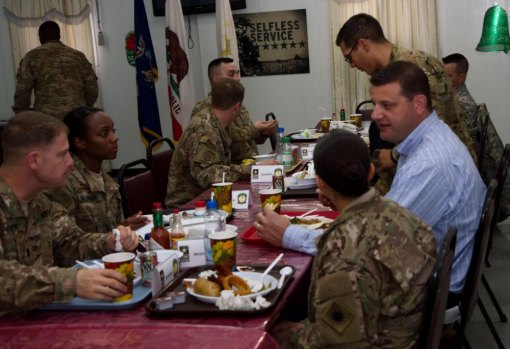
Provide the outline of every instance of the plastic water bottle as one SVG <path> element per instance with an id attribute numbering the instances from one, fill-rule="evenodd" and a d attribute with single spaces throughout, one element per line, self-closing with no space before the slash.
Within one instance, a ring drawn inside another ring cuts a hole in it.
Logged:
<path id="1" fill-rule="evenodd" d="M 210 241 L 208 237 L 209 234 L 220 231 L 224 231 L 226 227 L 225 219 L 224 216 L 219 213 L 217 207 L 217 202 L 213 200 L 209 200 L 206 204 L 207 213 L 205 217 L 204 238 L 204 246 L 206 257 L 206 264 L 212 264 L 212 254 L 211 250 Z"/>
<path id="2" fill-rule="evenodd" d="M 275 149 L 276 158 L 274 159 L 277 161 L 282 161 L 282 153 L 283 143 L 284 133 L 284 129 L 283 127 L 279 127 L 277 133 L 278 131 L 277 141 Z"/>
<path id="3" fill-rule="evenodd" d="M 288 137 L 284 137 L 283 141 L 282 154 L 282 164 L 286 170 L 292 167 L 293 160 L 292 155 L 292 147 L 290 143 L 290 138 Z"/>

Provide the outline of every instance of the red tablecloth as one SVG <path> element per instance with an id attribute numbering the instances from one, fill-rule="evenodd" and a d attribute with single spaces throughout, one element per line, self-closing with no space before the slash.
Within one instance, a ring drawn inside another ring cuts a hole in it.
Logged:
<path id="1" fill-rule="evenodd" d="M 308 275 L 313 257 L 297 252 L 285 250 L 285 254 L 280 263 L 294 266 L 296 270 L 293 281 L 275 306 L 269 311 L 257 316 L 221 317 L 186 317 L 156 318 L 148 317 L 145 312 L 145 302 L 132 309 L 120 311 L 32 311 L 22 316 L 9 316 L 0 318 L 0 347 L 25 348 L 85 348 L 89 347 L 98 348 L 152 348 L 171 345 L 185 348 L 198 347 L 202 349 L 219 347 L 226 348 L 278 348 L 277 344 L 267 332 L 274 324 L 284 308 L 293 302 L 299 302 L 307 290 Z M 283 249 L 270 246 L 248 244 L 239 238 L 237 254 L 238 264 L 269 264 L 281 253 Z M 258 186 L 247 183 L 236 183 L 233 189 L 244 189 L 251 188 L 253 203 L 248 210 L 238 210 L 230 223 L 238 226 L 240 233 L 252 225 L 255 216 L 260 210 L 260 200 L 257 193 L 259 188 L 267 185 Z M 301 211 L 313 208 L 325 210 L 316 199 L 292 199 L 283 201 L 282 210 L 289 211 Z M 206 198 L 210 192 L 205 192 L 198 198 Z M 192 201 L 185 206 L 192 207 Z"/>

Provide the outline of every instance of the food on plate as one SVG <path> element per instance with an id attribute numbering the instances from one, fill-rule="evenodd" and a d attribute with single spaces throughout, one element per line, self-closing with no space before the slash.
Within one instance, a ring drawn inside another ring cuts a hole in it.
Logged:
<path id="1" fill-rule="evenodd" d="M 199 278 L 194 282 L 193 286 L 193 290 L 198 294 L 204 295 L 206 296 L 217 297 L 219 296 L 222 290 L 221 286 L 216 282 L 203 278 Z"/>
<path id="2" fill-rule="evenodd" d="M 301 225 L 308 225 L 320 223 L 322 221 L 319 219 L 311 219 L 295 217 L 290 220 L 290 221 L 292 224 Z"/>
<path id="3" fill-rule="evenodd" d="M 309 216 L 309 217 L 304 218 L 294 217 L 289 217 L 290 219 L 291 224 L 306 226 L 311 229 L 324 229 L 328 228 L 333 221 L 333 220 L 328 218 L 322 217 L 317 218 L 315 217 L 313 218 Z"/>
<path id="4" fill-rule="evenodd" d="M 307 177 L 308 173 L 307 171 L 303 171 L 300 173 L 294 178 L 299 179 L 303 179 Z"/>
<path id="5" fill-rule="evenodd" d="M 213 297 L 219 297 L 222 290 L 227 290 L 231 291 L 236 295 L 244 296 L 253 293 L 252 288 L 248 282 L 239 276 L 231 274 L 227 275 L 219 275 L 216 271 L 208 270 L 200 273 L 192 287 L 194 292 L 201 295 Z M 183 282 L 186 288 L 188 284 Z"/>
<path id="6" fill-rule="evenodd" d="M 251 165 L 256 164 L 256 160 L 252 158 L 247 158 L 249 159 L 244 159 L 242 162 L 243 165 Z"/>
<path id="7" fill-rule="evenodd" d="M 252 293 L 250 286 L 247 284 L 245 280 L 238 276 L 234 275 L 229 275 L 223 279 L 223 289 L 226 290 L 233 290 L 235 295 L 246 295 Z"/>

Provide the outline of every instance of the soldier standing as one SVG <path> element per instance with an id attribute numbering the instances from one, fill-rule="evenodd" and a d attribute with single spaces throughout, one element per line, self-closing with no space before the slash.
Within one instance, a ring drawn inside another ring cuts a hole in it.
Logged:
<path id="1" fill-rule="evenodd" d="M 93 106 L 98 96 L 97 76 L 84 54 L 65 45 L 60 40 L 60 29 L 54 21 L 46 21 L 39 28 L 39 38 L 41 45 L 27 53 L 20 63 L 16 78 L 17 80 L 14 98 L 14 104 L 12 108 L 16 114 L 30 109 L 32 89 L 35 96 L 33 110 L 42 112 L 63 119 L 66 114 L 77 107 L 84 106 Z"/>

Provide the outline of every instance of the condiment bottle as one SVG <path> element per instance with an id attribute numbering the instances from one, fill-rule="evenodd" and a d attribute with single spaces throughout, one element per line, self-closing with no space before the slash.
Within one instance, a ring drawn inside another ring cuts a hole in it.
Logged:
<path id="1" fill-rule="evenodd" d="M 345 109 L 342 108 L 340 111 L 340 121 L 344 121 L 346 120 Z"/>
<path id="2" fill-rule="evenodd" d="M 206 205 L 205 201 L 201 200 L 197 200 L 194 204 L 194 215 L 199 216 L 204 216 L 206 213 L 206 209 L 205 205 Z"/>
<path id="3" fill-rule="evenodd" d="M 171 224 L 170 236 L 172 243 L 172 247 L 173 249 L 177 249 L 177 241 L 186 239 L 186 234 L 183 228 L 180 215 L 179 210 L 175 209 L 173 213 L 172 226 Z"/>
<path id="4" fill-rule="evenodd" d="M 161 202 L 153 203 L 153 222 L 154 226 L 150 234 L 150 243 L 149 241 L 150 250 L 170 249 L 170 236 L 168 232 L 164 227 L 163 222 L 163 212 Z"/>

